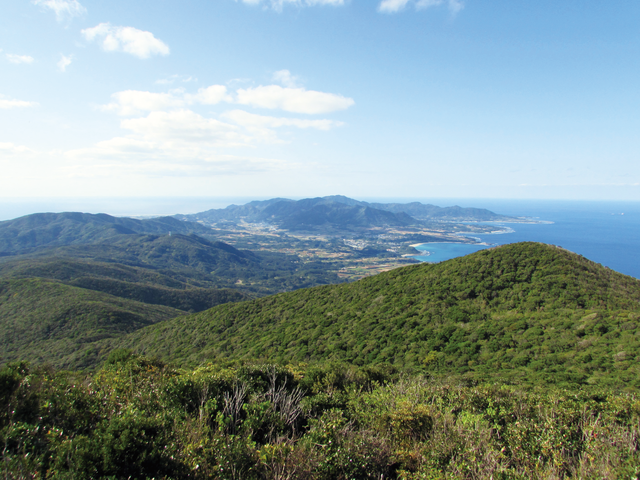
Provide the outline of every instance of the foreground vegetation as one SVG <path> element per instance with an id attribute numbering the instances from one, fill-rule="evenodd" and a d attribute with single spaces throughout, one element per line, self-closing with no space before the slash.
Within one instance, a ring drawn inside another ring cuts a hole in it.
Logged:
<path id="1" fill-rule="evenodd" d="M 230 366 L 208 364 L 193 370 L 182 370 L 120 350 L 113 353 L 104 368 L 90 375 L 12 364 L 0 371 L 0 440 L 3 447 L 1 468 L 5 478 L 43 478 L 78 479 L 98 478 L 341 479 L 392 478 L 408 479 L 479 478 L 527 479 L 532 478 L 573 478 L 634 479 L 640 474 L 640 401 L 636 395 L 612 393 L 598 388 L 564 390 L 464 383 L 451 379 L 445 381 L 427 376 L 401 374 L 390 366 L 356 367 L 340 364 L 284 366 L 251 364 Z"/>

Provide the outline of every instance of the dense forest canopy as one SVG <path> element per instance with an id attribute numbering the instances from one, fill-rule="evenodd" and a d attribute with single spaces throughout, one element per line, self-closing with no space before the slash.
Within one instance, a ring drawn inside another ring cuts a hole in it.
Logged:
<path id="1" fill-rule="evenodd" d="M 313 362 L 338 360 L 360 365 L 385 363 L 422 369 L 439 374 L 463 374 L 473 378 L 499 377 L 525 383 L 592 384 L 609 383 L 636 389 L 639 385 L 637 353 L 640 349 L 638 326 L 640 315 L 640 281 L 614 272 L 561 248 L 533 243 L 523 243 L 499 247 L 434 265 L 423 264 L 405 267 L 347 284 L 316 287 L 245 302 L 222 305 L 198 314 L 181 317 L 139 330 L 118 340 L 115 344 L 180 363 L 196 365 L 205 360 L 240 359 L 248 360 Z"/>

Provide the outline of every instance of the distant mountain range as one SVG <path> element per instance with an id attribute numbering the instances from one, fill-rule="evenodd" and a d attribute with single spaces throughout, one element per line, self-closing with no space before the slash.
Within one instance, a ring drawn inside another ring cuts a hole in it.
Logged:
<path id="1" fill-rule="evenodd" d="M 289 230 L 299 230 L 311 227 L 326 226 L 345 228 L 397 227 L 423 224 L 427 222 L 496 221 L 521 221 L 521 219 L 500 215 L 485 209 L 453 207 L 442 207 L 414 202 L 405 204 L 397 203 L 369 203 L 338 195 L 305 199 L 296 201 L 283 198 L 278 198 L 262 201 L 254 201 L 240 206 L 232 205 L 223 209 L 214 209 L 199 213 L 187 215 L 175 215 L 180 220 L 213 224 L 224 222 L 270 223 Z"/>

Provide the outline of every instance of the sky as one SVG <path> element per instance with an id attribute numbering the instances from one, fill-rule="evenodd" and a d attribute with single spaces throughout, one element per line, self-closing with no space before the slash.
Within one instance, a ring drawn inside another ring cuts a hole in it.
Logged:
<path id="1" fill-rule="evenodd" d="M 580 0 L 216 0 L 2 0 L 0 16 L 0 197 L 297 197 L 343 194 L 353 197 L 424 197 L 619 200 L 640 201 L 640 2 Z"/>

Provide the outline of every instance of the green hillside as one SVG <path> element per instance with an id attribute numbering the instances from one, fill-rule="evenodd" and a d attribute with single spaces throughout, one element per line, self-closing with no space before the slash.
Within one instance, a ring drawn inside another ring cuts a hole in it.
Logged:
<path id="1" fill-rule="evenodd" d="M 317 287 L 235 304 L 222 305 L 198 314 L 182 317 L 137 331 L 113 344 L 185 364 L 199 364 L 204 361 L 230 359 L 257 359 L 287 362 L 309 362 L 337 360 L 363 365 L 387 363 L 421 369 L 436 374 L 455 374 L 475 378 L 493 377 L 524 383 L 614 384 L 637 388 L 640 384 L 637 353 L 640 349 L 640 283 L 635 279 L 614 272 L 577 255 L 557 247 L 533 243 L 522 243 L 499 247 L 434 265 L 423 264 L 401 268 L 350 284 Z"/>
<path id="2" fill-rule="evenodd" d="M 163 305 L 179 309 L 185 312 L 198 312 L 226 302 L 243 300 L 249 297 L 236 289 L 224 288 L 201 288 L 160 273 L 150 268 L 134 267 L 116 263 L 97 262 L 89 260 L 51 256 L 42 258 L 17 259 L 0 263 L 0 278 L 41 278 L 60 281 L 69 285 L 107 293 L 115 296 L 155 305 Z"/>
<path id="3" fill-rule="evenodd" d="M 60 279 L 74 275 L 66 270 L 82 268 L 63 266 L 58 262 L 63 257 L 69 265 L 70 260 L 97 263 L 96 272 L 110 271 L 106 276 L 115 275 L 115 280 L 122 276 L 131 278 L 131 267 L 139 269 L 134 276 L 146 283 L 158 281 L 165 286 L 189 285 L 205 288 L 235 288 L 255 294 L 264 295 L 322 284 L 340 282 L 337 275 L 317 266 L 314 262 L 302 263 L 297 256 L 266 252 L 255 253 L 247 250 L 239 250 L 223 242 L 211 241 L 196 235 L 155 235 L 121 234 L 100 242 L 94 243 L 44 248 L 29 254 L 7 256 L 0 259 L 0 275 L 16 275 L 20 271 L 33 271 L 45 263 L 49 265 L 43 274 L 33 273 L 28 275 Z M 85 268 L 83 275 L 104 276 Z"/>
<path id="4" fill-rule="evenodd" d="M 186 234 L 190 233 L 205 234 L 210 234 L 212 230 L 197 223 L 179 221 L 172 217 L 165 217 L 143 220 L 115 217 L 105 214 L 94 214 L 75 212 L 65 212 L 63 213 L 38 213 L 11 220 L 0 222 L 0 256 L 17 254 L 36 250 L 43 247 L 93 243 L 121 235 L 140 234 L 168 234 L 169 232 Z"/>
<path id="5" fill-rule="evenodd" d="M 95 364 L 99 352 L 94 348 L 95 342 L 132 332 L 142 327 L 172 318 L 184 313 L 180 310 L 164 306 L 144 304 L 140 302 L 118 298 L 113 296 L 42 279 L 12 279 L 0 281 L 0 365 L 11 361 L 27 359 L 35 363 L 44 363 L 67 368 L 84 367 Z"/>

